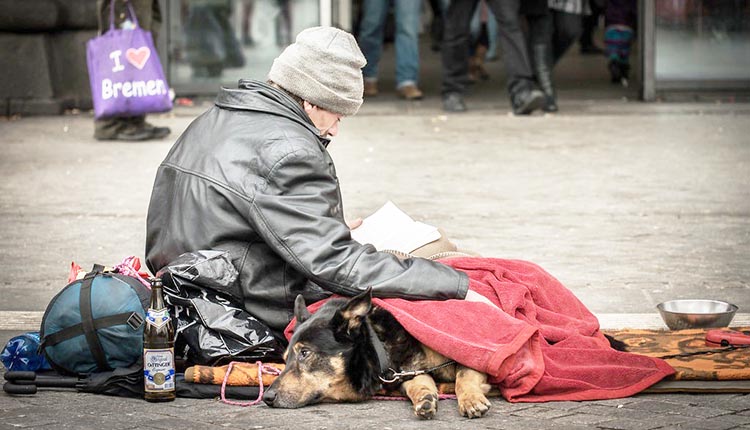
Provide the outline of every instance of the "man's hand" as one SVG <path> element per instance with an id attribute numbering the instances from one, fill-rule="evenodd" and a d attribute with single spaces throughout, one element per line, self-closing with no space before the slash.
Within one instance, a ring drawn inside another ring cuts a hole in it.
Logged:
<path id="1" fill-rule="evenodd" d="M 362 224 L 363 220 L 362 218 L 357 218 L 351 221 L 347 221 L 346 223 L 350 230 L 353 230 L 360 226 Z"/>
<path id="2" fill-rule="evenodd" d="M 465 295 L 465 300 L 469 301 L 486 303 L 487 304 L 493 307 L 497 308 L 497 306 L 484 296 L 471 290 L 468 290 L 466 296 Z"/>

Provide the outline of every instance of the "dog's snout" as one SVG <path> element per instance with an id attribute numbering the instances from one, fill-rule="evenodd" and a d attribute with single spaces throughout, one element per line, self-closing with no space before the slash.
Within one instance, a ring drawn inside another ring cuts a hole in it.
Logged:
<path id="1" fill-rule="evenodd" d="M 270 407 L 274 407 L 274 405 L 277 395 L 277 391 L 274 386 L 270 386 L 269 389 L 264 392 L 263 397 L 263 401 Z"/>

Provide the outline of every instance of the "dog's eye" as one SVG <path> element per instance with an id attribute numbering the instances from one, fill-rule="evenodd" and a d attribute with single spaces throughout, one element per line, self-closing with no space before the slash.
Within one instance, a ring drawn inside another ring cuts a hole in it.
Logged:
<path id="1" fill-rule="evenodd" d="M 311 352 L 311 350 L 307 349 L 301 349 L 298 354 L 299 359 L 303 360 L 310 356 Z"/>

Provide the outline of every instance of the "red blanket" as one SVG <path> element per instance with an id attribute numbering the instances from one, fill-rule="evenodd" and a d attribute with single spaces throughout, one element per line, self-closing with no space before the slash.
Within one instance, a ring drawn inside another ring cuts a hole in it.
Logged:
<path id="1" fill-rule="evenodd" d="M 619 398 L 636 394 L 675 371 L 661 359 L 614 351 L 600 332 L 597 319 L 574 295 L 557 280 L 535 264 L 523 261 L 479 258 L 444 259 L 442 262 L 468 274 L 470 278 L 470 288 L 490 299 L 498 308 L 483 303 L 460 300 L 436 301 L 410 301 L 399 299 L 374 299 L 375 304 L 389 311 L 417 339 L 436 351 L 469 367 L 486 373 L 509 402 L 571 401 Z M 314 312 L 322 303 L 318 302 L 309 308 Z"/>

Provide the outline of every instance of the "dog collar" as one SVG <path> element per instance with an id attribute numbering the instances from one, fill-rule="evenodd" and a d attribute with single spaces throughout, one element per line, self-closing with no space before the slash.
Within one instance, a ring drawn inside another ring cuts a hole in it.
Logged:
<path id="1" fill-rule="evenodd" d="M 381 375 L 389 370 L 389 362 L 388 355 L 385 349 L 385 345 L 383 343 L 377 335 L 371 325 L 372 324 L 367 323 L 366 325 L 370 336 L 372 341 L 372 344 L 375 350 L 379 364 L 380 372 Z"/>

